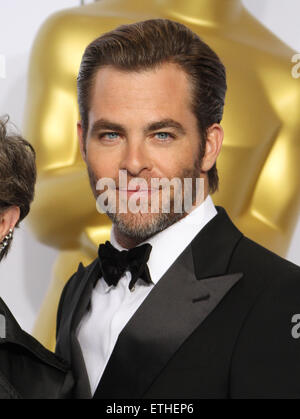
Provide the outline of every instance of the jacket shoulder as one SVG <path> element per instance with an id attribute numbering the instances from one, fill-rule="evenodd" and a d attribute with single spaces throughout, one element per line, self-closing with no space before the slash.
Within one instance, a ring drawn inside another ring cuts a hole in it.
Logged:
<path id="1" fill-rule="evenodd" d="M 297 265 L 287 260 L 248 238 L 243 235 L 236 248 L 232 258 L 231 264 L 235 266 L 238 265 L 246 270 L 255 271 L 256 275 L 260 275 L 276 277 L 283 277 L 298 278 L 300 281 L 300 267 Z"/>
<path id="2" fill-rule="evenodd" d="M 66 298 L 72 298 L 72 296 L 77 290 L 79 286 L 88 276 L 91 271 L 97 268 L 98 264 L 98 260 L 96 258 L 94 261 L 89 264 L 90 265 L 84 266 L 81 262 L 79 265 L 77 270 L 69 279 L 65 285 L 62 292 L 60 300 L 60 305 L 64 302 Z"/>

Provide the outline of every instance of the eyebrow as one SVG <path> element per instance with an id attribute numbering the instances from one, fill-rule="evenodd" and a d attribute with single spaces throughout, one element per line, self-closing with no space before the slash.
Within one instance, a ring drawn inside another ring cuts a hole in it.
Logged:
<path id="1" fill-rule="evenodd" d="M 110 121 L 105 119 L 98 119 L 93 125 L 91 129 L 90 135 L 92 136 L 96 135 L 98 131 L 103 130 L 117 131 L 118 132 L 125 133 L 126 131 L 125 127 L 124 127 L 121 125 Z"/>
<path id="2" fill-rule="evenodd" d="M 144 134 L 147 134 L 151 132 L 167 128 L 172 128 L 177 130 L 180 134 L 185 135 L 186 131 L 180 123 L 172 119 L 168 118 L 160 121 L 153 122 L 147 125 L 144 130 Z M 91 129 L 91 136 L 96 135 L 98 131 L 103 130 L 107 130 L 119 132 L 126 135 L 126 129 L 123 125 L 101 118 L 94 123 Z"/>
<path id="3" fill-rule="evenodd" d="M 186 134 L 186 132 L 182 125 L 178 122 L 172 119 L 163 119 L 163 120 L 155 122 L 149 124 L 144 131 L 146 133 L 162 129 L 167 128 L 173 128 L 180 132 L 182 135 Z"/>

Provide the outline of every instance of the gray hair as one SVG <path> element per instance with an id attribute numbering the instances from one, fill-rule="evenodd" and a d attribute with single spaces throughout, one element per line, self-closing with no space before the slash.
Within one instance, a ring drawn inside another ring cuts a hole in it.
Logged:
<path id="1" fill-rule="evenodd" d="M 0 118 L 0 214 L 12 206 L 16 206 L 20 208 L 20 218 L 17 224 L 26 217 L 29 212 L 31 203 L 34 197 L 34 190 L 36 179 L 36 175 L 35 152 L 32 146 L 20 135 L 15 132 L 8 132 L 8 126 L 9 116 Z M 0 254 L 0 261 L 6 255 L 10 246 L 8 245 Z"/>

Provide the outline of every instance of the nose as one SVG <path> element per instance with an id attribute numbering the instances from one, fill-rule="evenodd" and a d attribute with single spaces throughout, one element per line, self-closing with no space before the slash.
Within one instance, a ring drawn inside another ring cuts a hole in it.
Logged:
<path id="1" fill-rule="evenodd" d="M 128 140 L 123 153 L 123 154 L 120 166 L 120 170 L 125 170 L 132 176 L 138 176 L 142 171 L 146 170 L 150 171 L 152 167 L 151 160 L 146 147 L 143 141 L 132 141 Z"/>

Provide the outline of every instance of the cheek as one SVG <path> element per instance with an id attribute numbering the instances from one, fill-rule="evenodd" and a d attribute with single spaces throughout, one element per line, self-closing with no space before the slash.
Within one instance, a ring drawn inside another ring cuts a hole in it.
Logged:
<path id="1" fill-rule="evenodd" d="M 113 152 L 109 152 L 101 150 L 95 145 L 91 143 L 87 146 L 86 155 L 86 161 L 88 165 L 95 175 L 97 175 L 97 178 L 108 177 L 114 178 L 115 174 L 118 170 L 117 162 L 117 158 L 115 157 Z"/>
<path id="2" fill-rule="evenodd" d="M 162 151 L 159 154 L 156 159 L 156 166 L 159 172 L 161 177 L 167 177 L 169 178 L 179 176 L 184 169 L 189 169 L 193 167 L 196 156 L 195 151 L 188 148 L 175 149 L 170 152 L 170 150 Z"/>

